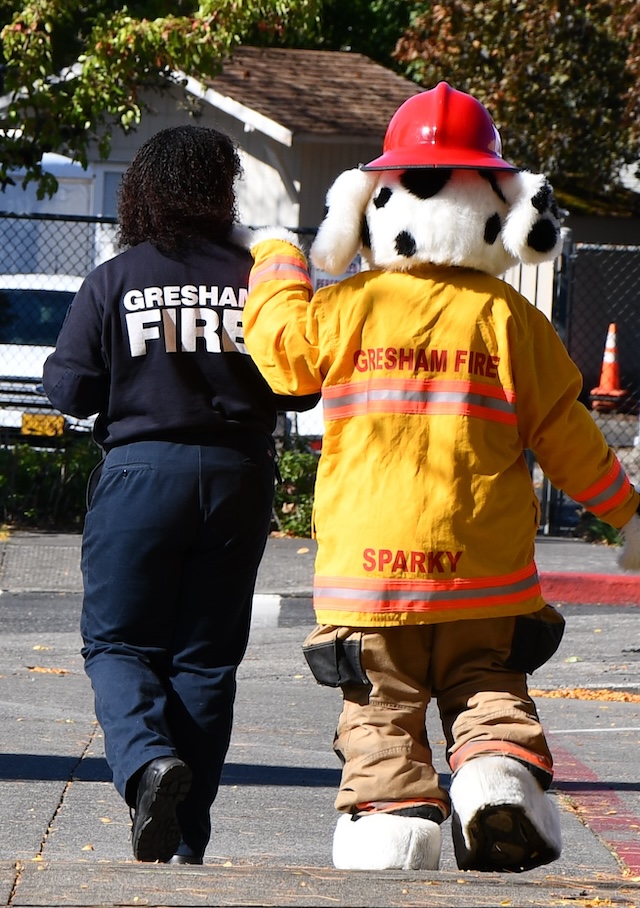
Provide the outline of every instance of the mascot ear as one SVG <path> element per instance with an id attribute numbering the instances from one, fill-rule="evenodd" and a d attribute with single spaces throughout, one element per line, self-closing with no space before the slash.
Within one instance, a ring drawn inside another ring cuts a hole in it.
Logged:
<path id="1" fill-rule="evenodd" d="M 315 265 L 333 275 L 338 275 L 343 273 L 362 245 L 362 235 L 364 214 L 378 181 L 379 172 L 354 169 L 342 173 L 331 186 L 326 197 L 327 211 L 310 250 L 310 257 Z"/>
<path id="2" fill-rule="evenodd" d="M 555 259 L 562 249 L 561 216 L 552 188 L 544 175 L 523 171 L 514 174 L 507 191 L 510 208 L 502 232 L 503 244 L 508 253 L 524 264 L 536 264 Z"/>

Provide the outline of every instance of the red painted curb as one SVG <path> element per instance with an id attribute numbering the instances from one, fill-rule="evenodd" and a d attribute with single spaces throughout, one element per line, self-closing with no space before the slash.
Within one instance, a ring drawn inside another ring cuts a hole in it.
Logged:
<path id="1" fill-rule="evenodd" d="M 619 859 L 634 876 L 640 874 L 640 845 L 636 831 L 640 824 L 640 819 L 618 796 L 615 791 L 615 782 L 608 782 L 602 779 L 584 763 L 571 752 L 560 747 L 553 746 L 554 774 L 554 787 L 575 804 L 582 819 L 605 844 L 612 849 Z M 572 786 L 574 782 L 579 784 L 577 789 Z"/>
<path id="2" fill-rule="evenodd" d="M 543 572 L 539 574 L 543 596 L 549 602 L 572 604 L 627 605 L 640 606 L 640 575 L 594 574 L 575 572 Z"/>

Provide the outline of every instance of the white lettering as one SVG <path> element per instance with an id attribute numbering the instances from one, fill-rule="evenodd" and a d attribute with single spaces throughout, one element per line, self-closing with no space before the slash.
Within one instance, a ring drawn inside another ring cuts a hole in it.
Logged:
<path id="1" fill-rule="evenodd" d="M 189 306 L 198 304 L 198 288 L 194 285 L 184 285 L 182 288 L 182 299 L 183 305 Z"/>
<path id="2" fill-rule="evenodd" d="M 218 287 L 214 286 L 208 287 L 200 284 L 199 291 L 199 304 L 202 306 L 206 305 L 215 306 L 218 304 Z"/>
<path id="3" fill-rule="evenodd" d="M 140 290 L 131 290 L 125 294 L 123 302 L 125 309 L 131 311 L 135 311 L 144 308 L 144 297 Z"/>
<path id="4" fill-rule="evenodd" d="M 145 302 L 146 308 L 150 309 L 162 305 L 164 296 L 162 287 L 146 287 L 144 291 Z"/>
<path id="5" fill-rule="evenodd" d="M 238 302 L 234 290 L 230 287 L 225 287 L 220 297 L 219 304 L 221 306 L 229 306 L 238 307 Z"/>
<path id="6" fill-rule="evenodd" d="M 147 351 L 147 341 L 152 340 L 156 340 L 160 338 L 160 329 L 153 324 L 160 322 L 161 314 L 159 310 L 152 312 L 131 312 L 126 315 L 126 320 L 129 337 L 130 350 L 132 357 L 145 355 Z"/>
<path id="7" fill-rule="evenodd" d="M 165 341 L 165 349 L 167 353 L 177 353 L 177 314 L 176 310 L 162 310 L 162 318 Z"/>
<path id="8" fill-rule="evenodd" d="M 193 353 L 200 349 L 210 353 L 226 352 L 248 354 L 244 339 L 241 313 L 247 297 L 247 289 L 224 286 L 186 284 L 157 286 L 127 290 L 122 299 L 132 357 L 138 357 L 147 354 L 151 341 L 161 341 L 166 353 Z"/>
<path id="9" fill-rule="evenodd" d="M 123 307 L 129 311 L 136 311 L 144 307 L 148 309 L 164 306 L 175 307 L 180 305 L 191 306 L 197 305 L 202 306 L 243 308 L 247 297 L 247 288 L 241 288 L 237 290 L 230 286 L 221 287 L 210 285 L 197 285 L 190 284 L 181 286 L 177 285 L 154 286 L 141 289 L 130 289 L 123 297 Z"/>
<path id="10" fill-rule="evenodd" d="M 248 353 L 244 341 L 242 319 L 242 314 L 240 310 L 228 309 L 223 310 L 223 327 L 222 338 L 224 351 Z"/>
<path id="11" fill-rule="evenodd" d="M 195 352 L 198 338 L 204 338 L 206 352 L 215 353 L 221 352 L 220 338 L 217 333 L 220 323 L 219 314 L 214 310 L 204 308 L 184 309 L 180 309 L 180 327 L 181 349 L 186 352 Z"/>
<path id="12" fill-rule="evenodd" d="M 178 286 L 164 286 L 164 306 L 178 306 L 181 302 L 181 288 Z"/>

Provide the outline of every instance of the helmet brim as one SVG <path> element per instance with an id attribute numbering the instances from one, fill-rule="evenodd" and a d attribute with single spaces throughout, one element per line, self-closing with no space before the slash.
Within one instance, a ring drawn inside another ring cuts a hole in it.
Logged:
<path id="1" fill-rule="evenodd" d="M 434 145 L 425 144 L 408 149 L 404 148 L 390 150 L 365 165 L 361 165 L 361 169 L 365 171 L 378 170 L 401 170 L 423 168 L 479 169 L 517 171 L 521 169 L 506 161 L 498 155 L 481 152 L 475 152 L 467 148 L 439 148 Z"/>

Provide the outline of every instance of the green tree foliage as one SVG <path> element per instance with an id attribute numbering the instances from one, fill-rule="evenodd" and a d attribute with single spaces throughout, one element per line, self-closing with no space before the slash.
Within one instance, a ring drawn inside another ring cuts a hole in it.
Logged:
<path id="1" fill-rule="evenodd" d="M 56 183 L 42 173 L 39 162 L 44 152 L 53 150 L 66 153 L 86 166 L 88 149 L 95 142 L 104 158 L 109 154 L 112 125 L 127 131 L 139 123 L 143 108 L 139 91 L 143 87 L 167 85 L 180 72 L 214 75 L 235 47 L 259 28 L 265 39 L 273 41 L 314 24 L 319 0 L 200 0 L 133 2 L 129 7 L 110 0 L 27 0 L 26 4 L 10 0 L 0 0 L 0 59 L 6 103 L 0 113 L 2 152 L 0 163 L 0 187 L 11 181 L 10 168 L 26 168 L 26 182 L 37 180 L 40 196 L 55 191 Z"/>
<path id="2" fill-rule="evenodd" d="M 404 0 L 325 0 L 321 5 L 318 30 L 310 29 L 305 39 L 301 36 L 297 46 L 342 51 L 350 51 L 363 54 L 389 68 L 398 69 L 399 65 L 393 57 L 393 52 L 400 36 L 409 28 L 412 4 Z"/>
<path id="3" fill-rule="evenodd" d="M 540 0 L 534 4 L 521 0 L 452 0 L 446 3 L 413 3 L 411 26 L 397 44 L 395 55 L 409 77 L 428 88 L 443 80 L 474 95 L 490 110 L 502 134 L 506 157 L 521 166 L 548 173 L 557 189 L 584 194 L 586 187 L 590 195 L 612 193 L 612 180 L 623 165 L 640 159 L 640 4 L 635 0 L 584 2 L 580 0 Z"/>
<path id="4" fill-rule="evenodd" d="M 517 164 L 547 173 L 575 211 L 586 195 L 594 211 L 600 195 L 609 204 L 616 199 L 615 178 L 622 165 L 640 160 L 640 3 L 636 0 L 542 0 L 533 4 L 524 0 L 451 0 L 442 3 L 419 0 L 159 0 L 133 0 L 125 7 L 115 0 L 0 0 L 0 76 L 5 103 L 0 103 L 0 188 L 9 177 L 10 168 L 26 168 L 26 181 L 37 180 L 41 196 L 55 191 L 55 179 L 42 175 L 39 164 L 43 151 L 60 151 L 85 164 L 93 142 L 107 158 L 112 128 L 134 129 L 143 114 L 142 88 L 167 86 L 179 72 L 213 76 L 239 43 L 356 51 L 397 70 L 427 89 L 443 79 L 479 98 L 490 109 L 502 133 L 506 155 Z M 640 195 L 619 195 L 619 206 L 640 206 Z"/>

